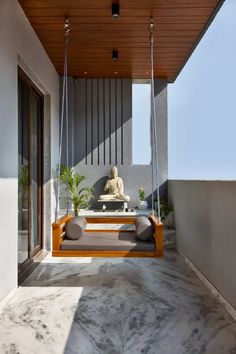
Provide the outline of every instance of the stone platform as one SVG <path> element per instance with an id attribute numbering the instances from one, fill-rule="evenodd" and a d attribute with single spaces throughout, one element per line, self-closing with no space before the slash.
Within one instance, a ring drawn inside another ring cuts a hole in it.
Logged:
<path id="1" fill-rule="evenodd" d="M 126 212 L 117 210 L 118 211 L 110 210 L 103 211 L 93 210 L 80 210 L 79 212 L 79 216 L 88 217 L 123 217 L 128 216 L 126 217 L 135 216 L 148 216 L 152 215 L 152 210 L 150 209 L 144 210 L 134 209 L 134 211 L 130 211 Z"/>
<path id="2" fill-rule="evenodd" d="M 152 215 L 152 211 L 153 210 L 149 209 L 144 210 L 134 209 L 134 211 L 129 211 L 127 212 L 119 210 L 107 210 L 103 212 L 104 211 L 98 210 L 80 210 L 78 214 L 79 216 L 88 217 L 117 217 L 144 216 L 148 216 Z M 59 217 L 66 215 L 66 210 L 60 210 L 58 213 Z M 73 215 L 73 210 L 69 210 L 69 213 Z"/>

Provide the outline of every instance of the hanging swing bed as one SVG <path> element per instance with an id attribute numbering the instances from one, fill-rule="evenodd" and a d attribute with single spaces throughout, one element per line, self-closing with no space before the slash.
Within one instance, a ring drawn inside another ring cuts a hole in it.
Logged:
<path id="1" fill-rule="evenodd" d="M 155 110 L 154 87 L 153 51 L 154 43 L 153 38 L 154 24 L 152 18 L 150 21 L 150 42 L 151 90 L 151 115 L 150 120 L 151 142 L 152 203 L 152 215 L 148 217 L 137 217 L 128 215 L 120 217 L 90 217 L 78 219 L 69 214 L 69 185 L 67 180 L 67 214 L 59 219 L 58 217 L 60 186 L 60 165 L 61 161 L 63 128 L 65 117 L 66 157 L 66 165 L 69 166 L 68 150 L 68 98 L 67 75 L 67 52 L 70 27 L 68 19 L 65 19 L 64 27 L 65 33 L 65 48 L 64 71 L 62 94 L 61 121 L 60 132 L 59 161 L 57 174 L 56 205 L 55 221 L 52 225 L 52 231 L 53 243 L 52 256 L 57 257 L 162 257 L 164 252 L 163 227 L 160 216 L 160 204 L 158 201 L 157 215 L 155 215 L 154 208 L 154 191 L 156 188 L 157 194 L 157 199 L 160 200 L 159 193 L 159 180 L 157 144 L 156 114 Z M 118 230 L 108 226 L 113 224 L 122 224 L 129 225 L 132 227 Z M 93 229 L 86 229 L 87 223 L 94 225 Z M 104 229 L 95 226 L 99 224 L 105 224 Z"/>

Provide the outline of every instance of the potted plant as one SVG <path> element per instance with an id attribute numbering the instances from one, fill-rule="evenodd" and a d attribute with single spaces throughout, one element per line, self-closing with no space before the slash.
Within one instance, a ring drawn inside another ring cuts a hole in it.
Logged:
<path id="1" fill-rule="evenodd" d="M 138 209 L 143 210 L 147 209 L 148 207 L 147 201 L 145 199 L 145 192 L 143 187 L 140 187 L 138 191 L 139 191 L 139 198 Z"/>
<path id="2" fill-rule="evenodd" d="M 161 219 L 165 226 L 169 228 L 173 228 L 174 226 L 174 219 L 172 207 L 171 209 L 167 201 L 163 199 L 161 199 L 160 202 L 160 209 Z M 155 201 L 155 208 L 157 211 L 157 201 Z"/>
<path id="3" fill-rule="evenodd" d="M 81 188 L 81 184 L 86 178 L 87 177 L 81 175 L 72 168 L 61 165 L 60 170 L 60 182 L 64 184 L 65 186 L 68 183 L 70 198 L 70 200 L 72 203 L 74 211 L 74 215 L 78 217 L 78 213 L 79 209 L 83 208 L 83 209 L 88 207 L 90 198 L 93 198 L 93 188 L 91 187 L 85 187 Z"/>

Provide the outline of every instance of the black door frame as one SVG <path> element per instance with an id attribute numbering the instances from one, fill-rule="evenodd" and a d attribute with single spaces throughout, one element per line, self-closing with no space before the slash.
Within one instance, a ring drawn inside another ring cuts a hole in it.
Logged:
<path id="1" fill-rule="evenodd" d="M 43 197 L 44 165 L 44 158 L 43 160 L 44 152 L 43 127 L 44 127 L 44 96 L 22 69 L 18 65 L 18 82 L 22 81 L 28 86 L 29 90 L 28 113 L 28 119 L 29 134 L 28 138 L 29 152 L 29 166 L 33 165 L 32 164 L 32 151 L 31 144 L 32 136 L 32 128 L 31 105 L 32 95 L 37 95 L 37 98 L 39 98 L 41 107 L 40 118 L 38 121 L 38 131 L 40 132 L 37 137 L 40 154 L 38 162 L 39 163 L 38 167 L 38 177 L 39 183 L 37 192 L 38 198 L 38 209 L 37 226 L 39 238 L 39 243 L 35 249 L 31 250 L 32 233 L 31 232 L 31 208 L 32 176 L 32 167 L 29 168 L 29 187 L 28 194 L 29 192 L 28 233 L 28 258 L 20 265 L 18 265 L 18 283 L 22 283 L 27 276 L 33 271 L 35 267 L 32 267 L 33 262 L 33 258 L 43 249 L 43 217 L 44 201 Z"/>

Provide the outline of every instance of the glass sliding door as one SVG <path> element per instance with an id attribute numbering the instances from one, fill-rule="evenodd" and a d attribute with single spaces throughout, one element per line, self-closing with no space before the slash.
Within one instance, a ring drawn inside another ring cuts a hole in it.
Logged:
<path id="1" fill-rule="evenodd" d="M 31 186 L 30 190 L 31 212 L 30 227 L 31 243 L 30 247 L 32 255 L 36 253 L 41 249 L 41 207 L 42 203 L 41 192 L 41 128 L 42 106 L 42 99 L 35 91 L 31 91 L 30 108 L 30 128 L 31 135 L 30 152 L 30 177 L 31 181 L 30 186 Z"/>
<path id="2" fill-rule="evenodd" d="M 29 244 L 28 242 L 29 238 L 29 101 L 30 91 L 28 86 L 23 81 L 19 80 L 18 89 L 18 157 L 18 263 L 23 264 L 29 257 Z"/>
<path id="3" fill-rule="evenodd" d="M 42 96 L 23 72 L 19 68 L 18 91 L 18 166 L 19 173 L 18 178 L 18 260 L 19 276 L 30 264 L 33 256 L 42 249 L 42 158 L 42 145 L 43 107 L 43 100 Z"/>

